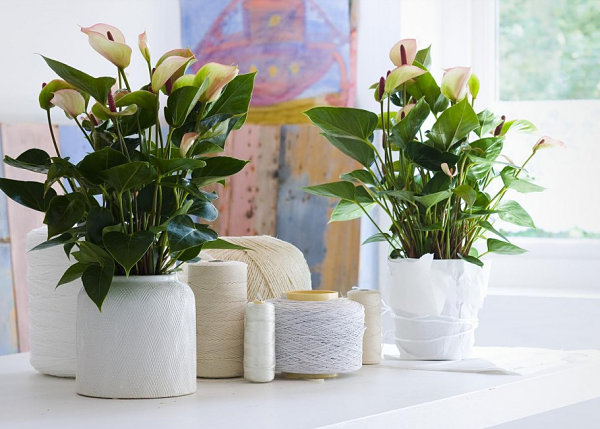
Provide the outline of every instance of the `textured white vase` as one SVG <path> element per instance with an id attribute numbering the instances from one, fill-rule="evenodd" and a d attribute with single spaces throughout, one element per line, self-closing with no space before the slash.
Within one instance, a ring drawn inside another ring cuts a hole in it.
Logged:
<path id="1" fill-rule="evenodd" d="M 407 359 L 432 360 L 454 360 L 466 358 L 471 352 L 475 337 L 474 333 L 478 325 L 478 313 L 486 296 L 489 277 L 490 262 L 487 260 L 483 268 L 462 260 L 434 260 L 432 255 L 425 255 L 419 259 L 393 259 L 388 260 L 391 276 L 389 288 L 386 294 L 387 303 L 392 310 L 395 321 L 395 338 L 401 357 Z"/>
<path id="2" fill-rule="evenodd" d="M 195 302 L 193 292 L 174 275 L 115 277 L 100 312 L 83 290 L 79 293 L 77 312 L 77 355 L 76 390 L 80 395 L 108 398 L 155 398 L 179 396 L 194 393 L 196 389 L 196 351 Z"/>

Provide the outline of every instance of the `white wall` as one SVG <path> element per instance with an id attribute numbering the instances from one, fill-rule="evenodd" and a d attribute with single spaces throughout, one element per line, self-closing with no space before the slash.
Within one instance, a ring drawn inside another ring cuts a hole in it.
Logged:
<path id="1" fill-rule="evenodd" d="M 115 67 L 92 49 L 88 44 L 86 35 L 80 32 L 79 26 L 89 26 L 100 22 L 114 25 L 124 33 L 127 42 L 133 49 L 131 66 L 127 69 L 128 79 L 133 87 L 147 83 L 147 69 L 137 47 L 137 35 L 147 30 L 151 51 L 155 60 L 168 50 L 180 47 L 180 16 L 178 0 L 103 0 L 99 1 L 83 0 L 0 0 L 0 100 L 0 122 L 45 122 L 45 112 L 40 109 L 37 100 L 42 83 L 57 78 L 37 53 L 63 62 L 95 76 L 115 76 Z M 53 120 L 57 123 L 69 123 L 68 119 L 57 109 L 53 109 Z"/>

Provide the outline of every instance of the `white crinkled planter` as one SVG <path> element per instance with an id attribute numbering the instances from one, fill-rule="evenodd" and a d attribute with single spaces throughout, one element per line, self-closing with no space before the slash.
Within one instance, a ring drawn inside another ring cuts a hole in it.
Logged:
<path id="1" fill-rule="evenodd" d="M 486 295 L 489 277 L 490 261 L 482 268 L 462 260 L 434 260 L 433 255 L 429 254 L 417 259 L 389 259 L 388 264 L 390 269 L 391 279 L 388 289 L 385 293 L 387 304 L 392 309 L 395 325 L 395 341 L 402 358 L 424 360 L 454 360 L 468 357 L 474 343 L 474 332 L 478 325 L 478 314 Z"/>
<path id="2" fill-rule="evenodd" d="M 106 398 L 156 398 L 186 395 L 196 392 L 196 353 L 195 302 L 193 293 L 187 284 L 180 282 L 174 275 L 115 277 L 100 312 L 83 290 L 79 293 L 77 311 L 77 354 L 76 391 L 81 395 Z"/>

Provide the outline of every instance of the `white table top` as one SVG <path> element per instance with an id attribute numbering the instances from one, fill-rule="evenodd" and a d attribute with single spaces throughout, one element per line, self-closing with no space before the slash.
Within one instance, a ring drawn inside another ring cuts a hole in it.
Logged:
<path id="1" fill-rule="evenodd" d="M 111 400 L 82 397 L 76 394 L 73 380 L 40 375 L 30 367 L 27 353 L 0 357 L 0 428 L 62 428 L 110 429 L 121 428 L 276 428 L 353 427 L 431 428 L 478 428 L 502 423 L 590 399 L 600 396 L 600 358 L 591 353 L 528 376 L 412 370 L 399 369 L 400 362 L 386 359 L 378 366 L 367 366 L 355 373 L 324 381 L 290 380 L 278 379 L 268 384 L 250 384 L 241 379 L 215 380 L 198 380 L 198 393 L 185 397 L 151 400 Z"/>

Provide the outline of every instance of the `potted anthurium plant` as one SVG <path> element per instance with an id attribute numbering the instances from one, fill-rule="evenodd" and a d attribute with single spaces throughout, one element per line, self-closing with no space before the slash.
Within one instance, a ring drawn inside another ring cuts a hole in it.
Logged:
<path id="1" fill-rule="evenodd" d="M 361 164 L 361 168 L 342 175 L 340 181 L 304 188 L 311 194 L 341 199 L 331 214 L 331 221 L 349 220 L 366 215 L 379 230 L 364 243 L 385 241 L 389 246 L 389 263 L 392 279 L 387 296 L 396 318 L 396 342 L 403 356 L 424 359 L 457 359 L 467 355 L 473 342 L 478 313 L 487 287 L 489 261 L 480 258 L 488 253 L 517 254 L 525 251 L 508 240 L 494 225 L 496 218 L 525 227 L 534 227 L 533 221 L 520 204 L 505 198 L 510 192 L 537 192 L 544 189 L 531 181 L 527 174 L 526 166 L 539 149 L 563 143 L 544 136 L 533 145 L 530 155 L 520 165 L 501 155 L 504 142 L 510 131 L 534 131 L 534 126 L 526 120 L 508 120 L 487 110 L 474 110 L 480 82 L 468 67 L 457 67 L 446 70 L 439 86 L 429 71 L 430 48 L 418 50 L 415 39 L 404 39 L 393 46 L 389 56 L 395 67 L 372 86 L 379 114 L 355 108 L 319 107 L 308 110 L 306 114 L 330 143 Z M 370 214 L 376 206 L 386 215 L 386 222 L 378 223 Z M 476 247 L 477 240 L 485 240 L 487 247 L 479 254 Z"/>
<path id="2" fill-rule="evenodd" d="M 213 202 L 217 195 L 202 189 L 242 170 L 247 161 L 219 155 L 230 132 L 244 123 L 253 88 L 254 73 L 238 75 L 237 66 L 207 63 L 194 75 L 185 75 L 185 69 L 196 60 L 190 49 L 174 49 L 152 62 L 145 32 L 139 36 L 139 48 L 148 70 L 147 80 L 137 87 L 131 86 L 126 75 L 132 52 L 120 30 L 109 25 L 98 24 L 82 29 L 94 49 L 115 65 L 115 77 L 94 77 L 61 62 L 44 57 L 45 62 L 60 78 L 44 84 L 39 97 L 40 107 L 46 111 L 55 153 L 50 154 L 38 149 L 30 149 L 14 159 L 6 157 L 6 164 L 40 173 L 45 176 L 41 181 L 20 181 L 0 178 L 0 189 L 17 202 L 45 214 L 49 239 L 38 248 L 61 245 L 74 262 L 59 280 L 59 286 L 80 278 L 84 287 L 79 295 L 77 313 L 77 392 L 84 395 L 117 398 L 167 397 L 192 393 L 196 390 L 195 309 L 193 294 L 188 286 L 178 281 L 174 273 L 183 262 L 193 260 L 203 248 L 233 247 L 220 239 L 205 221 L 213 221 L 218 214 Z M 56 106 L 78 125 L 89 146 L 89 153 L 77 164 L 62 155 L 53 133 L 50 112 Z M 162 112 L 167 126 L 163 129 L 160 118 Z M 161 112 L 161 97 L 165 102 Z"/>

